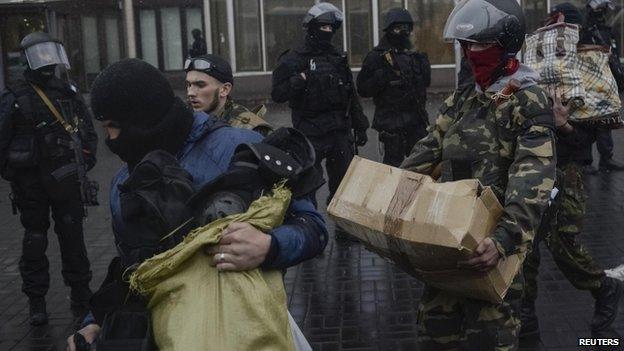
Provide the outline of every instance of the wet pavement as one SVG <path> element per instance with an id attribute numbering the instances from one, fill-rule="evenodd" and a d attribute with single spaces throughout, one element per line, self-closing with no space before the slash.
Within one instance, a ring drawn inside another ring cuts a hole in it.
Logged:
<path id="1" fill-rule="evenodd" d="M 420 282 L 397 269 L 389 262 L 366 250 L 361 245 L 336 243 L 332 238 L 322 256 L 290 269 L 285 278 L 291 313 L 315 350 L 416 350 L 417 307 L 423 289 Z M 60 273 L 60 256 L 56 237 L 50 230 L 48 253 L 50 261 L 51 285 L 47 297 L 50 322 L 47 326 L 33 327 L 29 326 L 27 300 L 21 292 L 21 281 L 18 269 L 22 232 L 17 216 L 12 216 L 8 195 L 10 188 L 6 182 L 0 180 L 0 350 L 64 350 L 66 337 L 74 332 L 77 320 L 69 310 L 69 289 L 63 285 Z M 542 339 L 522 343 L 522 350 L 577 350 L 578 337 L 589 337 L 589 325 L 593 309 L 593 300 L 588 292 L 577 291 L 556 268 L 547 250 L 543 249 L 542 269 L 539 277 L 540 295 L 537 304 Z M 588 213 L 585 232 L 580 239 L 604 268 L 613 268 L 624 264 L 624 208 L 624 172 L 588 176 L 586 181 L 589 194 Z M 100 143 L 99 162 L 91 174 L 101 185 L 101 206 L 92 209 L 85 225 L 85 235 L 93 272 L 92 288 L 96 289 L 104 277 L 108 263 L 115 253 L 112 241 L 107 199 L 110 179 L 121 163 Z M 289 125 L 288 110 L 283 106 L 269 106 L 271 122 L 276 125 Z M 362 156 L 375 160 L 380 160 L 375 132 L 370 131 L 370 143 L 359 151 Z M 617 159 L 624 162 L 624 131 L 614 132 Z M 617 331 L 624 336 L 624 318 L 618 317 L 615 324 Z M 433 112 L 440 101 L 440 97 L 431 99 L 429 111 Z M 319 203 L 323 204 L 328 191 L 324 187 L 319 195 Z M 366 101 L 365 112 L 372 118 L 372 105 Z"/>

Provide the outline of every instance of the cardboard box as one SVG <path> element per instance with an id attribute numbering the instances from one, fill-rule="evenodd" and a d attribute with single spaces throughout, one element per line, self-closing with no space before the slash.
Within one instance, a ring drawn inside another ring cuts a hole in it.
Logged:
<path id="1" fill-rule="evenodd" d="M 431 177 L 399 169 L 361 158 L 355 157 L 328 208 L 328 212 L 338 225 L 364 242 L 370 249 L 391 260 L 407 272 L 430 285 L 459 295 L 498 303 L 502 301 L 522 262 L 522 257 L 515 255 L 499 261 L 498 266 L 487 274 L 457 268 L 457 261 L 469 257 L 480 241 L 492 234 L 502 213 L 502 208 L 492 190 L 487 187 L 482 187 L 478 180 L 466 180 L 444 183 L 435 183 Z"/>

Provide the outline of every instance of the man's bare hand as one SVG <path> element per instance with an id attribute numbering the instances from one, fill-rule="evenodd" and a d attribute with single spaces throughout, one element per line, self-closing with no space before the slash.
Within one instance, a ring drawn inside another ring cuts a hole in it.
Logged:
<path id="1" fill-rule="evenodd" d="M 89 324 L 83 328 L 78 331 L 85 339 L 87 343 L 92 343 L 96 340 L 100 333 L 101 329 L 97 324 Z M 76 351 L 76 346 L 74 340 L 74 335 L 72 335 L 67 338 L 67 346 L 66 351 Z"/>
<path id="2" fill-rule="evenodd" d="M 500 257 L 500 255 L 494 242 L 491 238 L 485 238 L 478 246 L 470 259 L 458 262 L 458 267 L 483 272 L 487 272 L 496 267 Z"/>
<path id="3" fill-rule="evenodd" d="M 563 105 L 561 98 L 557 92 L 556 88 L 550 88 L 549 90 L 550 96 L 553 101 L 553 111 L 556 129 L 567 129 L 568 126 L 572 127 L 568 124 L 569 114 L 569 108 Z"/>
<path id="4" fill-rule="evenodd" d="M 213 255 L 213 263 L 219 271 L 243 271 L 253 269 L 259 267 L 264 261 L 269 251 L 271 242 L 271 236 L 266 234 L 247 223 L 232 223 L 226 229 L 220 243 L 207 249 L 207 253 Z"/>

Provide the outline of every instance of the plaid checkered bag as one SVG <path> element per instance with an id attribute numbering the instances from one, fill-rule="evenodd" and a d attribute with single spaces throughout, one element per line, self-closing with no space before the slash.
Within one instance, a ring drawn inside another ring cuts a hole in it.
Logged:
<path id="1" fill-rule="evenodd" d="M 579 40 L 579 27 L 575 24 L 557 23 L 539 29 L 534 33 L 527 36 L 524 63 L 540 74 L 540 85 L 554 86 L 562 95 L 562 103 L 567 104 L 571 103 L 577 106 L 583 105 L 583 99 L 585 95 L 585 91 L 578 65 L 577 44 Z"/>
<path id="2" fill-rule="evenodd" d="M 582 84 L 585 88 L 586 94 L 583 105 L 571 110 L 570 119 L 576 121 L 596 122 L 608 125 L 615 128 L 620 126 L 622 123 L 620 115 L 621 103 L 618 92 L 617 84 L 611 72 L 608 61 L 610 53 L 608 47 L 596 46 L 593 45 L 589 46 L 579 46 L 578 51 L 578 69 L 581 74 Z"/>

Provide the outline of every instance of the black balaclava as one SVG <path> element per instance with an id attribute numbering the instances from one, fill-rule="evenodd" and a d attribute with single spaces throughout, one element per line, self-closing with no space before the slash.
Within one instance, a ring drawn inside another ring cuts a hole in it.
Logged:
<path id="1" fill-rule="evenodd" d="M 181 100 L 175 96 L 169 82 L 159 70 L 144 61 L 137 59 L 125 59 L 110 65 L 101 72 L 93 83 L 91 93 L 91 106 L 97 120 L 111 120 L 121 129 L 118 137 L 114 139 L 107 138 L 105 142 L 112 152 L 126 162 L 131 170 L 148 152 L 159 149 L 165 150 L 175 156 L 181 149 L 191 130 L 194 119 L 192 110 Z"/>
<path id="2" fill-rule="evenodd" d="M 55 73 L 56 65 L 48 65 L 50 66 L 45 66 L 35 70 L 28 68 L 27 67 L 24 73 L 27 78 L 38 83 L 43 84 L 47 84 L 51 79 L 55 77 Z"/>
<path id="3" fill-rule="evenodd" d="M 327 32 L 320 29 L 324 25 L 317 22 L 312 22 L 314 23 L 310 23 L 308 27 L 306 40 L 313 48 L 325 51 L 333 48 L 331 41 L 336 31 L 332 26 L 332 32 Z"/>
<path id="4" fill-rule="evenodd" d="M 155 150 L 164 150 L 175 156 L 180 151 L 190 132 L 194 121 L 192 112 L 184 102 L 176 97 L 172 106 L 165 116 L 154 127 L 142 127 L 126 122 L 120 124 L 120 133 L 116 139 L 105 138 L 105 143 L 110 150 L 128 164 L 129 169 L 132 170 L 141 160 L 148 153 Z"/>
<path id="5" fill-rule="evenodd" d="M 387 30 L 385 35 L 387 39 L 389 44 L 393 47 L 399 49 L 409 49 L 413 46 L 410 40 L 410 36 L 412 32 L 412 25 L 405 23 L 397 23 Z M 394 30 L 396 28 L 400 28 L 400 31 L 396 34 Z"/>

